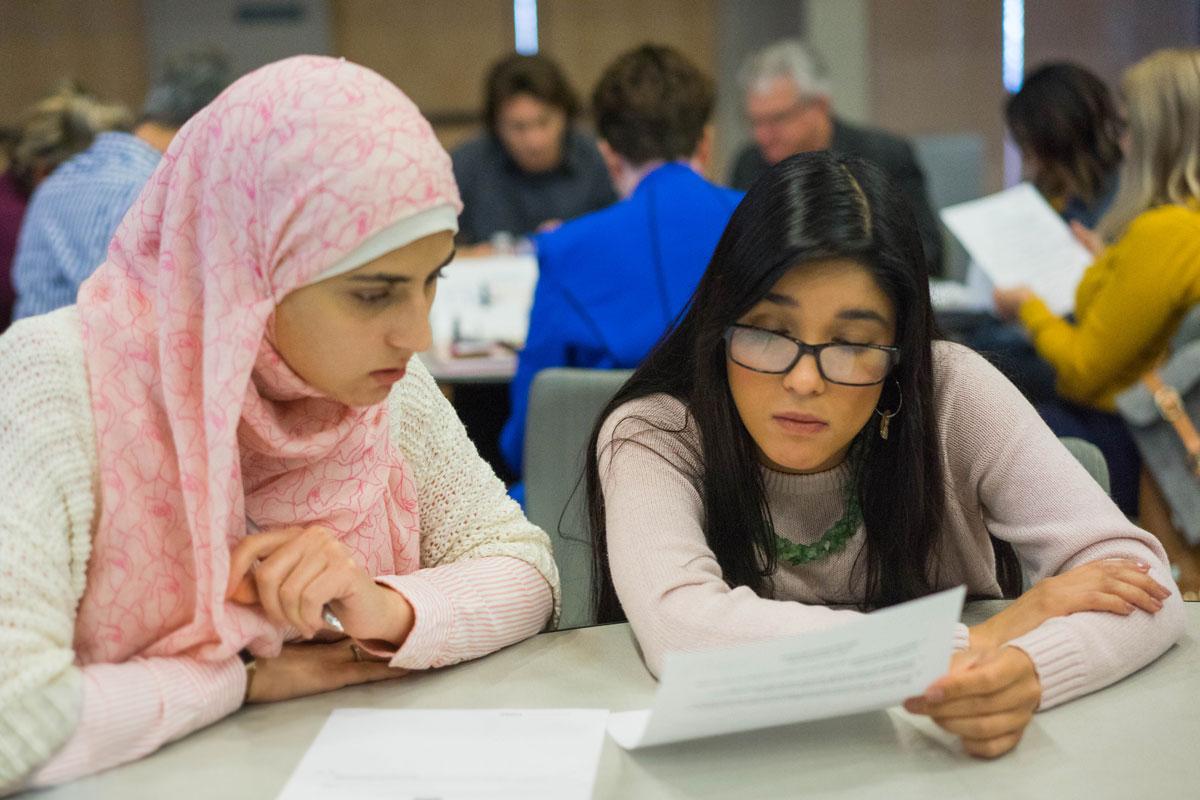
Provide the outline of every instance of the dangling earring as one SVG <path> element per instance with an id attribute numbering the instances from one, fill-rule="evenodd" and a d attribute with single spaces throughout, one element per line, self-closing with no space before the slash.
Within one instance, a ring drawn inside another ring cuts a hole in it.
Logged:
<path id="1" fill-rule="evenodd" d="M 877 407 L 874 412 L 880 415 L 881 418 L 879 430 L 879 434 L 882 440 L 888 440 L 890 423 L 891 419 L 898 415 L 903 405 L 903 397 L 901 388 L 898 380 L 894 379 L 894 383 L 896 384 L 899 401 L 895 409 L 890 411 L 882 411 Z"/>

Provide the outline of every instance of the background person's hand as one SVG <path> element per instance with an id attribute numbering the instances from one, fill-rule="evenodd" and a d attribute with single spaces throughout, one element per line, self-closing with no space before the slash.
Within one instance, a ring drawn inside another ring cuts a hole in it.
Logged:
<path id="1" fill-rule="evenodd" d="M 414 611 L 402 595 L 378 584 L 351 557 L 349 552 L 328 528 L 321 526 L 279 528 L 250 535 L 240 542 L 231 553 L 227 599 L 246 605 L 258 604 L 272 622 L 282 627 L 293 626 L 307 639 L 326 628 L 323 613 L 326 603 L 341 622 L 346 635 L 361 640 L 377 640 L 397 646 L 403 643 L 414 623 Z"/>
<path id="2" fill-rule="evenodd" d="M 1003 320 L 1013 320 L 1018 316 L 1021 305 L 1028 300 L 1037 296 L 1028 286 L 1018 286 L 1009 289 L 995 288 L 993 294 L 993 299 L 996 315 Z"/>
<path id="3" fill-rule="evenodd" d="M 929 716 L 938 726 L 960 738 L 965 752 L 975 757 L 994 758 L 1009 752 L 1018 744 L 1041 700 L 1041 685 L 1032 661 L 1024 652 L 1014 647 L 966 651 L 955 654 L 947 674 L 930 685 L 923 696 L 907 699 L 903 706 L 911 713 Z"/>
<path id="4" fill-rule="evenodd" d="M 247 687 L 246 703 L 275 702 L 334 690 L 348 686 L 397 678 L 407 674 L 407 670 L 390 668 L 387 662 L 372 659 L 348 639 L 328 644 L 306 643 L 285 645 L 278 657 L 257 659 Z"/>
<path id="5" fill-rule="evenodd" d="M 1064 573 L 1043 579 L 990 619 L 970 629 L 971 647 L 998 647 L 1036 628 L 1050 618 L 1088 611 L 1097 611 L 1129 616 L 1137 608 L 1152 614 L 1162 609 L 1162 601 L 1172 593 L 1148 575 L 1149 565 L 1130 559 L 1104 559 L 1080 565 Z"/>
<path id="6" fill-rule="evenodd" d="M 1098 257 L 1105 248 L 1104 240 L 1092 230 L 1085 226 L 1077 220 L 1073 220 L 1070 224 L 1071 231 L 1076 240 L 1094 257 Z"/>

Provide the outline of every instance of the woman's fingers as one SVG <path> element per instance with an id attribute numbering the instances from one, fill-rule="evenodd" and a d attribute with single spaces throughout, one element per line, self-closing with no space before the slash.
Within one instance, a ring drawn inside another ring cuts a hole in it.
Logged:
<path id="1" fill-rule="evenodd" d="M 264 612 L 271 621 L 280 625 L 292 624 L 281 604 L 280 588 L 304 558 L 304 544 L 294 539 L 273 550 L 267 558 L 259 563 L 255 569 L 254 576 L 259 596 L 259 602 Z"/>
<path id="2" fill-rule="evenodd" d="M 1021 739 L 1024 731 L 1020 731 L 995 738 L 978 740 L 966 739 L 962 740 L 965 752 L 974 757 L 981 758 L 996 758 L 1007 753 L 1015 747 Z"/>
<path id="3" fill-rule="evenodd" d="M 321 610 L 328 597 L 315 600 L 321 594 L 326 582 L 322 580 L 328 564 L 319 552 L 306 551 L 279 587 L 279 604 L 289 623 L 297 628 L 305 638 L 310 638 L 325 626 L 321 618 Z M 316 611 L 312 613 L 314 603 Z"/>
<path id="4" fill-rule="evenodd" d="M 328 627 L 324 619 L 324 611 L 326 604 L 340 596 L 345 584 L 344 577 L 331 570 L 326 561 L 321 571 L 305 588 L 299 600 L 298 615 L 303 622 L 303 628 L 312 631 L 311 636 Z"/>
<path id="5" fill-rule="evenodd" d="M 1023 708 L 1031 711 L 1035 709 L 1037 704 L 1036 699 L 1031 696 L 1029 688 L 1021 680 L 1008 685 L 993 693 L 963 696 L 933 704 L 922 697 L 912 698 L 905 702 L 905 708 L 910 712 L 946 719 L 987 715 Z"/>
<path id="6" fill-rule="evenodd" d="M 943 729 L 964 739 L 981 740 L 995 738 L 1021 732 L 1032 718 L 1032 712 L 1027 710 L 1008 710 L 999 713 L 976 716 L 944 718 L 933 716 L 933 721 Z"/>
<path id="7" fill-rule="evenodd" d="M 238 543 L 231 552 L 226 597 L 232 599 L 235 591 L 241 591 L 240 585 L 255 563 L 269 555 L 295 536 L 289 528 L 282 530 L 259 533 L 248 536 Z"/>

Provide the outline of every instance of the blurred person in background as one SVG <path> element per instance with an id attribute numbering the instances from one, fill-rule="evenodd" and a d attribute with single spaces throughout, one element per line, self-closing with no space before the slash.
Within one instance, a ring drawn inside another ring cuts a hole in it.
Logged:
<path id="1" fill-rule="evenodd" d="M 1183 317 L 1200 302 L 1200 49 L 1170 49 L 1152 54 L 1126 71 L 1121 87 L 1128 118 L 1128 140 L 1116 196 L 1099 224 L 1093 248 L 1095 259 L 1078 284 L 1073 318 L 1058 317 L 1027 286 L 995 290 L 995 302 L 1000 316 L 1020 320 L 1039 356 L 1054 369 L 1058 396 L 1036 406 L 1056 434 L 1083 438 L 1099 446 L 1108 464 L 1114 500 L 1130 517 L 1137 515 L 1141 460 L 1135 444 L 1115 406 L 1115 396 L 1136 383 L 1165 356 Z"/>
<path id="2" fill-rule="evenodd" d="M 513 54 L 496 63 L 489 72 L 484 89 L 484 116 L 487 132 L 459 146 L 452 154 L 454 170 L 464 204 L 459 237 L 460 244 L 488 243 L 497 236 L 521 237 L 557 226 L 561 222 L 604 207 L 617 200 L 594 139 L 575 127 L 579 101 L 558 65 L 548 57 Z"/>
<path id="3" fill-rule="evenodd" d="M 1005 114 L 1008 129 L 1021 154 L 1024 175 L 1072 228 L 1075 234 L 1089 249 L 1097 247 L 1092 231 L 1111 203 L 1117 191 L 1123 124 L 1109 89 L 1097 76 L 1077 64 L 1051 63 L 1039 67 L 1026 77 L 1022 86 L 1006 103 Z M 1021 326 L 986 315 L 961 337 L 964 343 L 984 354 L 1033 402 L 1053 401 L 1057 396 L 1054 368 L 1037 354 Z"/>
<path id="4" fill-rule="evenodd" d="M 1077 222 L 1090 230 L 1095 227 L 1116 194 L 1118 169 L 1122 159 L 1120 140 L 1123 125 L 1108 87 L 1095 75 L 1083 67 L 1069 63 L 1048 63 L 1026 76 L 1020 90 L 1010 97 L 1005 108 L 1006 123 L 1014 142 L 1020 150 L 1024 172 L 1039 191 L 1067 222 Z"/>
<path id="5" fill-rule="evenodd" d="M 67 161 L 33 192 L 20 234 L 12 269 L 17 298 L 14 319 L 40 314 L 74 303 L 80 285 L 104 259 L 115 230 L 157 166 L 162 154 L 185 122 L 219 94 L 232 80 L 226 58 L 211 49 L 183 53 L 168 59 L 162 74 L 150 89 L 139 120 L 130 132 L 115 130 L 99 134 L 88 148 Z"/>
<path id="6" fill-rule="evenodd" d="M 730 186 L 744 191 L 771 166 L 796 153 L 823 150 L 866 159 L 881 168 L 914 211 L 931 277 L 942 275 L 942 234 L 927 194 L 924 175 L 909 141 L 878 129 L 850 125 L 835 115 L 829 75 L 818 58 L 799 40 L 786 39 L 775 43 L 752 55 L 742 67 L 740 81 L 744 92 L 745 112 L 755 140 L 738 153 L 730 178 Z"/>
<path id="7" fill-rule="evenodd" d="M 620 56 L 605 72 L 594 90 L 592 104 L 601 150 L 622 200 L 606 209 L 587 215 L 536 238 L 539 269 L 527 337 L 510 390 L 512 413 L 501 435 L 501 450 L 510 467 L 521 472 L 529 392 L 536 373 L 549 367 L 634 368 L 673 324 L 691 296 L 742 193 L 706 181 L 702 174 L 711 150 L 714 92 L 711 80 L 679 52 L 665 46 L 645 45 Z M 515 487 L 513 496 L 523 500 L 522 488 Z"/>
<path id="8" fill-rule="evenodd" d="M 4 330 L 11 320 L 15 297 L 12 284 L 11 269 L 20 229 L 32 191 L 62 163 L 89 146 L 98 133 L 128 126 L 131 121 L 129 111 L 119 104 L 103 102 L 72 82 L 66 82 L 51 94 L 31 106 L 14 125 L 0 131 L 0 333 Z"/>

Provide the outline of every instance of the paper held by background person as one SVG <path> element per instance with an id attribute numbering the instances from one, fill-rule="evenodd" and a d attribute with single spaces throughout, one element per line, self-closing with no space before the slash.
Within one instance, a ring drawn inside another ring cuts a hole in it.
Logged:
<path id="1" fill-rule="evenodd" d="M 1066 224 L 1031 184 L 1023 183 L 989 196 L 949 207 L 940 211 L 942 220 L 995 285 L 1002 289 L 1028 284 L 1056 314 L 1064 315 L 1073 311 L 1076 286 L 1093 257 L 1075 238 Z"/>
<path id="2" fill-rule="evenodd" d="M 946 673 L 953 649 L 955 626 L 961 614 L 966 589 L 959 587 L 867 615 L 827 631 L 700 652 L 668 654 L 652 709 L 615 713 L 609 719 L 608 732 L 621 747 L 633 749 L 743 731 L 803 722 L 886 708 L 925 691 L 929 684 Z"/>
<path id="3" fill-rule="evenodd" d="M 440 800 L 463 800 L 486 797 L 501 800 L 586 800 L 591 799 L 609 711 L 603 709 L 507 710 L 415 710 L 354 708 L 334 710 L 280 795 L 280 800 L 359 800 L 363 798 L 436 798 Z"/>

